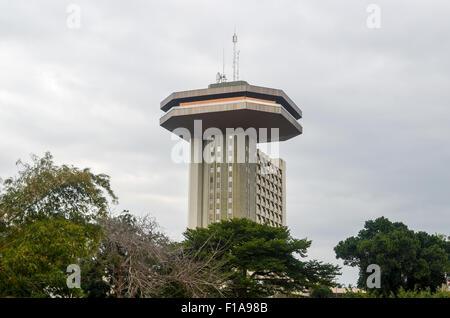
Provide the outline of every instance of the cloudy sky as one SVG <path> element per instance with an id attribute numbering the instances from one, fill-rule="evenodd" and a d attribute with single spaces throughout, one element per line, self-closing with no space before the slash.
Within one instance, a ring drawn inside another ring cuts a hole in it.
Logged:
<path id="1" fill-rule="evenodd" d="M 186 164 L 174 164 L 169 157 L 174 143 L 168 132 L 158 126 L 160 101 L 174 91 L 202 88 L 215 81 L 215 73 L 221 69 L 223 47 L 228 76 L 231 76 L 232 36 L 235 27 L 239 37 L 241 78 L 252 84 L 283 89 L 302 109 L 304 134 L 280 145 L 281 156 L 287 161 L 287 222 L 294 236 L 314 241 L 308 256 L 337 264 L 333 250 L 338 241 L 355 234 L 362 228 L 365 220 L 385 216 L 394 221 L 402 221 L 414 230 L 449 234 L 450 176 L 450 5 L 448 1 L 372 1 L 358 0 L 336 1 L 241 1 L 114 1 L 108 0 L 48 1 L 0 0 L 0 177 L 7 177 L 16 173 L 15 160 L 50 151 L 57 162 L 92 168 L 96 173 L 108 173 L 121 202 L 114 210 L 128 209 L 136 214 L 152 214 L 172 238 L 179 239 L 187 224 L 188 170 Z M 381 10 L 380 28 L 369 28 L 367 7 L 375 2 Z M 345 267 L 340 282 L 356 284 L 357 270 Z M 81 10 L 79 24 L 74 19 L 77 9 Z"/>

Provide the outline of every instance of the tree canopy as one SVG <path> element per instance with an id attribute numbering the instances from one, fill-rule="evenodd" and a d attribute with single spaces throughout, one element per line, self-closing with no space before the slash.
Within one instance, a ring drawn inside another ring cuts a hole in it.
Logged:
<path id="1" fill-rule="evenodd" d="M 431 235 L 424 232 L 414 232 L 401 222 L 391 222 L 387 218 L 381 217 L 374 220 L 366 221 L 364 227 L 357 235 L 340 242 L 334 249 L 337 257 L 344 260 L 344 264 L 359 268 L 358 288 L 366 288 L 366 281 L 370 274 L 365 271 L 370 264 L 378 264 L 381 269 L 381 287 L 379 292 L 388 296 L 391 292 L 395 293 L 401 288 L 405 290 L 424 290 L 428 288 L 434 291 L 445 281 L 445 273 L 450 271 L 450 242 L 444 235 Z"/>
<path id="2" fill-rule="evenodd" d="M 66 269 L 71 264 L 75 264 L 82 258 L 90 257 L 98 247 L 99 240 L 102 232 L 95 219 L 107 214 L 109 201 L 116 202 L 117 198 L 111 189 L 108 175 L 94 174 L 88 169 L 80 169 L 66 165 L 58 166 L 54 164 L 51 154 L 47 153 L 41 158 L 32 155 L 32 164 L 18 162 L 19 171 L 17 176 L 9 178 L 2 182 L 0 197 L 0 296 L 42 297 L 47 296 L 71 296 L 76 290 L 67 290 L 66 281 L 67 276 Z"/>
<path id="3" fill-rule="evenodd" d="M 312 242 L 305 239 L 294 239 L 286 227 L 275 228 L 264 224 L 259 224 L 247 219 L 234 219 L 211 224 L 208 228 L 188 229 L 184 234 L 185 239 L 182 245 L 193 251 L 202 250 L 197 257 L 207 257 L 211 253 L 217 253 L 216 259 L 224 263 L 223 267 L 229 277 L 224 289 L 228 296 L 235 297 L 260 297 L 306 291 L 310 287 L 318 285 L 333 285 L 333 280 L 339 273 L 339 267 L 329 264 L 324 264 L 316 260 L 302 261 L 298 258 L 306 257 L 307 250 Z"/>
<path id="4" fill-rule="evenodd" d="M 111 188 L 109 175 L 101 174 L 93 174 L 89 168 L 81 169 L 66 165 L 58 166 L 54 164 L 52 155 L 48 152 L 41 158 L 33 155 L 31 164 L 18 161 L 17 165 L 19 169 L 18 175 L 7 179 L 2 182 L 2 190 L 0 194 L 0 220 L 7 226 L 20 225 L 27 222 L 46 217 L 70 219 L 75 222 L 83 222 L 90 221 L 99 216 L 106 216 L 110 198 L 113 203 L 117 202 L 117 198 Z"/>
<path id="5" fill-rule="evenodd" d="M 66 284 L 67 274 L 66 270 L 69 264 L 78 264 L 81 258 L 88 258 L 97 250 L 99 240 L 98 227 L 94 225 L 79 225 L 63 219 L 42 219 L 26 225 L 10 233 L 7 237 L 1 250 L 2 254 L 0 261 L 0 296 L 31 297 L 64 296 L 70 297 L 83 295 L 80 289 L 69 289 Z"/>

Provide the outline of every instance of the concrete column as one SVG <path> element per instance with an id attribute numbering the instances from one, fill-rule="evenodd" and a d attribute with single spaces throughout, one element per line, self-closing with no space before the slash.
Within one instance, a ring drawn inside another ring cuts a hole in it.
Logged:
<path id="1" fill-rule="evenodd" d="M 191 162 L 189 166 L 189 187 L 188 210 L 188 227 L 193 229 L 203 224 L 203 165 L 202 154 L 203 144 L 202 139 L 191 138 Z"/>

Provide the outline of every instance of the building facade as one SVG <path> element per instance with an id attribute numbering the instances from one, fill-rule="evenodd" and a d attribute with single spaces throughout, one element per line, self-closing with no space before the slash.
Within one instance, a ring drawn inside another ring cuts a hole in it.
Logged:
<path id="1" fill-rule="evenodd" d="M 238 147 L 235 138 L 228 138 L 228 143 L 223 147 L 225 143 L 221 144 L 212 141 L 207 144 L 204 149 L 211 153 L 212 157 L 220 156 L 222 160 L 216 160 L 212 162 L 200 164 L 191 162 L 189 202 L 189 219 L 188 226 L 194 228 L 198 226 L 205 227 L 214 222 L 235 218 L 247 218 L 260 223 L 266 223 L 272 226 L 282 226 L 286 224 L 285 186 L 286 166 L 285 161 L 281 159 L 272 159 L 260 150 L 256 148 L 256 162 L 249 161 L 248 141 L 246 145 L 245 163 L 239 163 L 237 159 Z"/>

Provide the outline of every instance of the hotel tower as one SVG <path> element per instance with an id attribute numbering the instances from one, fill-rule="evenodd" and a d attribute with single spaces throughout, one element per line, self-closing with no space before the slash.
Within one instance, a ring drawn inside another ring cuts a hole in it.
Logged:
<path id="1" fill-rule="evenodd" d="M 286 162 L 280 158 L 272 158 L 260 150 L 258 144 L 270 147 L 275 142 L 288 140 L 302 133 L 302 127 L 298 121 L 302 116 L 302 112 L 297 106 L 282 90 L 251 85 L 244 81 L 215 83 L 204 89 L 174 92 L 161 102 L 161 110 L 166 113 L 160 118 L 160 125 L 190 143 L 188 228 L 205 227 L 212 223 L 233 218 L 247 218 L 260 223 L 266 223 L 275 227 L 286 225 Z"/>

